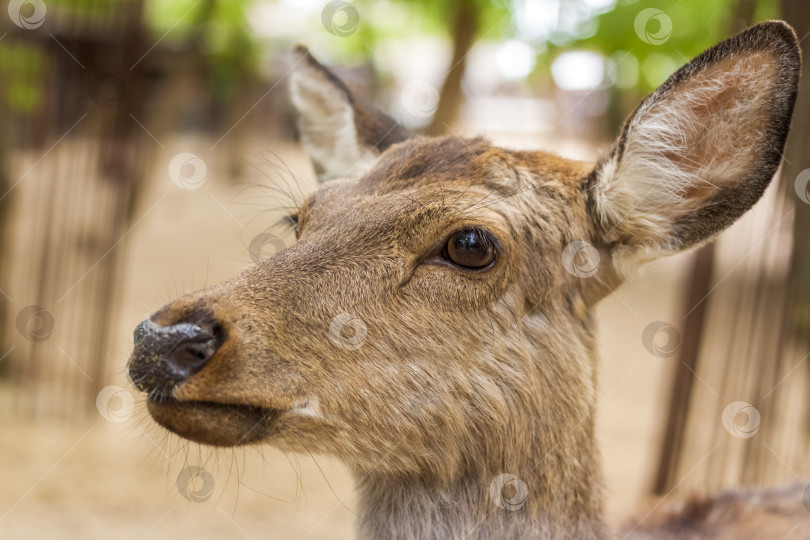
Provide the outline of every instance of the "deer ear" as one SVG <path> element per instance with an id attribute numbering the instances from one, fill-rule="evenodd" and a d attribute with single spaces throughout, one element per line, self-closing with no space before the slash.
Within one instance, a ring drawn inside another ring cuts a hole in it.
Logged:
<path id="1" fill-rule="evenodd" d="M 800 54 L 795 32 L 784 22 L 772 21 L 759 24 L 707 50 L 677 71 L 659 88 L 644 100 L 626 122 L 620 137 L 609 155 L 598 163 L 586 184 L 589 209 L 595 223 L 596 234 L 613 253 L 616 264 L 640 263 L 693 246 L 709 239 L 735 221 L 758 201 L 776 171 L 781 159 L 797 92 L 800 67 Z"/>
<path id="2" fill-rule="evenodd" d="M 294 66 L 290 75 L 289 86 L 291 101 L 297 113 L 297 123 L 302 143 L 312 159 L 317 177 L 321 181 L 344 177 L 359 177 L 371 168 L 379 155 L 391 145 L 404 140 L 409 136 L 408 131 L 394 120 L 352 93 L 344 83 L 331 71 L 316 60 L 305 47 L 298 45 L 294 51 Z"/>

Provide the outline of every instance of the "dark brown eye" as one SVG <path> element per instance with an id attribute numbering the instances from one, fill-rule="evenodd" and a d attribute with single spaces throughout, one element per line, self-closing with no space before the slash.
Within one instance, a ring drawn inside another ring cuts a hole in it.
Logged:
<path id="1" fill-rule="evenodd" d="M 480 269 L 491 265 L 495 257 L 495 249 L 494 240 L 489 233 L 481 229 L 469 228 L 453 233 L 449 238 L 443 254 L 444 258 L 458 266 L 469 269 Z"/>
<path id="2" fill-rule="evenodd" d="M 289 226 L 293 227 L 297 239 L 300 233 L 299 226 L 299 216 L 297 212 L 288 214 L 284 219 Z"/>

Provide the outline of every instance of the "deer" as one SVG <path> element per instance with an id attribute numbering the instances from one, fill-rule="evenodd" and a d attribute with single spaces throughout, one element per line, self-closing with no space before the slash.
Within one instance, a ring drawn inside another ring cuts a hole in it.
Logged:
<path id="1" fill-rule="evenodd" d="M 295 47 L 288 89 L 301 140 L 320 184 L 291 216 L 296 242 L 225 281 L 171 301 L 137 326 L 127 370 L 154 421 L 182 438 L 209 446 L 271 445 L 286 452 L 308 452 L 338 457 L 356 477 L 359 495 L 357 533 L 360 538 L 607 538 L 613 533 L 603 518 L 599 455 L 594 433 L 597 398 L 597 348 L 593 307 L 646 262 L 707 243 L 757 203 L 778 169 L 787 137 L 800 76 L 800 51 L 794 30 L 782 21 L 760 23 L 710 48 L 680 68 L 632 111 L 610 151 L 594 163 L 574 161 L 541 151 L 498 148 L 482 137 L 416 135 L 356 93 L 301 46 Z M 667 508 L 646 520 L 631 521 L 623 534 L 639 538 L 772 538 L 783 533 L 810 539 L 810 512 L 802 507 L 801 486 L 763 491 L 731 491 Z"/>

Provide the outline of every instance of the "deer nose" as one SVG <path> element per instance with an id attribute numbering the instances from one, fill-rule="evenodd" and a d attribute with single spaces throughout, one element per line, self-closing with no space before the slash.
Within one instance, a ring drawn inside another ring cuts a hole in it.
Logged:
<path id="1" fill-rule="evenodd" d="M 135 345 L 128 369 L 130 377 L 139 390 L 149 392 L 170 390 L 174 385 L 187 379 L 202 368 L 214 355 L 223 342 L 217 325 L 182 322 L 168 326 L 159 326 L 148 319 L 140 323 L 134 331 L 134 341 Z"/>

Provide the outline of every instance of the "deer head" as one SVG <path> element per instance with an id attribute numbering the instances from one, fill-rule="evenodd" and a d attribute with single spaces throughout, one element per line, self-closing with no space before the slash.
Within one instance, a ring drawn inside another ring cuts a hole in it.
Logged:
<path id="1" fill-rule="evenodd" d="M 483 138 L 417 137 L 355 95 L 331 72 L 298 47 L 289 86 L 303 141 L 323 182 L 294 215 L 297 243 L 223 283 L 172 301 L 138 326 L 128 372 L 139 389 L 148 393 L 148 410 L 157 422 L 187 439 L 211 445 L 272 444 L 284 450 L 318 452 L 339 457 L 362 479 L 361 533 L 367 536 L 438 537 L 596 537 L 601 535 L 598 457 L 593 434 L 596 397 L 596 346 L 590 308 L 640 264 L 705 242 L 736 220 L 761 197 L 780 161 L 798 85 L 799 55 L 796 36 L 786 23 L 762 23 L 704 52 L 675 73 L 631 114 L 611 151 L 596 164 L 570 161 L 544 152 L 500 149 Z"/>

